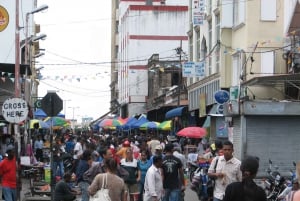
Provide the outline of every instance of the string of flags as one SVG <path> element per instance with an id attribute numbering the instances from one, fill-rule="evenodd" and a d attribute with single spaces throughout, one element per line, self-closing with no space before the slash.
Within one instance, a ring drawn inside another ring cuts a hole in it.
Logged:
<path id="1" fill-rule="evenodd" d="M 75 81 L 80 82 L 83 80 L 87 80 L 85 81 L 92 80 L 103 79 L 105 75 L 106 76 L 110 76 L 110 74 L 101 75 L 101 73 L 96 73 L 98 74 L 88 75 L 52 75 L 44 76 L 40 74 L 37 74 L 37 79 L 40 80 L 46 80 L 63 81 L 61 82 L 67 81 L 71 82 Z M 15 76 L 13 73 L 1 72 L 0 73 L 0 77 L 2 82 L 6 82 L 8 79 L 12 81 L 13 83 L 15 80 Z M 21 79 L 20 77 L 20 83 L 24 82 L 23 81 L 22 77 Z"/>

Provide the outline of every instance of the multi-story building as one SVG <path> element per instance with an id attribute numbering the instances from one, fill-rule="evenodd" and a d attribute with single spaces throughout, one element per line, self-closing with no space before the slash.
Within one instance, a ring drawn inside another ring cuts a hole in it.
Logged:
<path id="1" fill-rule="evenodd" d="M 202 123 L 206 119 L 210 119 L 210 131 L 211 139 L 220 138 L 228 138 L 233 141 L 235 148 L 235 153 L 238 158 L 243 158 L 245 154 L 253 154 L 259 156 L 262 162 L 262 169 L 267 168 L 267 158 L 275 153 L 274 160 L 279 160 L 281 164 L 288 164 L 282 169 L 287 170 L 290 166 L 289 161 L 296 160 L 300 158 L 293 154 L 284 153 L 285 151 L 276 146 L 271 146 L 266 150 L 266 143 L 274 144 L 280 142 L 282 146 L 289 147 L 288 152 L 292 150 L 299 150 L 295 142 L 300 140 L 299 134 L 291 134 L 300 129 L 299 125 L 300 115 L 298 99 L 299 85 L 298 81 L 299 75 L 295 74 L 299 65 L 297 61 L 299 36 L 299 21 L 297 17 L 299 13 L 299 2 L 295 0 L 288 1 L 282 0 L 272 1 L 267 0 L 255 1 L 233 0 L 214 0 L 206 1 L 202 24 L 196 26 L 192 23 L 195 17 L 191 10 L 190 17 L 189 46 L 190 61 L 205 61 L 205 76 L 201 78 L 192 78 L 188 80 L 189 100 L 189 110 L 198 114 Z M 286 139 L 286 133 L 290 133 L 289 137 L 291 141 Z M 220 97 L 224 102 L 220 103 Z M 191 7 L 194 1 L 190 2 Z M 288 157 L 283 159 L 283 155 Z"/>
<path id="2" fill-rule="evenodd" d="M 120 113 L 123 117 L 147 112 L 146 105 L 148 94 L 148 60 L 152 54 L 156 53 L 160 55 L 160 59 L 165 60 L 178 60 L 175 50 L 182 42 L 182 48 L 184 52 L 187 48 L 187 36 L 186 36 L 188 17 L 188 2 L 175 0 L 164 1 L 152 0 L 139 0 L 125 1 L 121 0 L 120 2 L 114 2 L 114 7 L 116 16 L 112 26 L 115 27 L 112 36 L 113 40 L 112 61 L 116 61 L 112 66 L 112 81 L 111 85 L 112 93 L 112 109 L 114 105 L 121 107 Z"/>
<path id="3" fill-rule="evenodd" d="M 36 79 L 38 75 L 35 68 L 34 59 L 39 53 L 39 39 L 46 35 L 39 35 L 42 37 L 36 37 L 36 33 L 39 33 L 40 27 L 34 23 L 34 13 L 47 9 L 47 6 L 37 7 L 37 0 L 21 1 L 19 1 L 19 13 L 16 13 L 16 5 L 14 1 L 6 1 L 0 0 L 1 18 L 0 47 L 1 45 L 0 66 L 1 77 L 0 84 L 0 108 L 6 99 L 14 97 L 18 93 L 18 97 L 23 98 L 33 108 L 34 101 L 33 97 L 37 97 L 38 83 Z M 20 86 L 18 90 L 15 90 L 15 63 L 17 55 L 19 55 L 20 71 L 19 78 Z M 16 27 L 16 16 L 19 16 L 19 27 Z M 20 48 L 15 48 L 17 42 L 19 42 Z M 16 34 L 16 29 L 19 29 L 18 36 Z"/>

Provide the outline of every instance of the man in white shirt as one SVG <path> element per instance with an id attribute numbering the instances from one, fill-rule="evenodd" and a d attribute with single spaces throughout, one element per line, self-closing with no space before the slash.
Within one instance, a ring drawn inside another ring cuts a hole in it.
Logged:
<path id="1" fill-rule="evenodd" d="M 153 163 L 151 167 L 148 170 L 146 174 L 144 188 L 145 191 L 144 196 L 144 201 L 158 201 L 162 198 L 163 188 L 163 184 L 160 168 L 162 165 L 163 160 L 161 156 L 154 156 L 153 159 Z"/>
<path id="2" fill-rule="evenodd" d="M 227 186 L 231 183 L 239 181 L 242 181 L 242 173 L 240 169 L 241 162 L 236 158 L 233 155 L 233 144 L 229 141 L 225 141 L 223 144 L 223 149 L 224 155 L 222 156 L 218 156 L 214 158 L 209 168 L 208 172 L 208 176 L 211 177 L 215 178 L 215 186 L 214 190 L 213 195 L 214 196 L 213 201 L 222 201 L 225 194 L 225 190 Z"/>
<path id="3" fill-rule="evenodd" d="M 73 170 L 71 171 L 76 172 L 76 169 L 79 162 L 79 160 L 81 157 L 83 153 L 83 149 L 84 139 L 80 137 L 79 138 L 78 136 L 77 141 L 74 148 L 74 153 L 73 151 L 74 155 L 73 154 L 74 163 Z"/>

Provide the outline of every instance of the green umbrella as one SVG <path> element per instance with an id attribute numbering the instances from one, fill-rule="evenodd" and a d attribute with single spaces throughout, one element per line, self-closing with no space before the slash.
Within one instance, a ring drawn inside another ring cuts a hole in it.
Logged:
<path id="1" fill-rule="evenodd" d="M 164 121 L 159 124 L 158 128 L 159 130 L 170 131 L 171 129 L 171 120 L 166 120 L 168 121 Z"/>

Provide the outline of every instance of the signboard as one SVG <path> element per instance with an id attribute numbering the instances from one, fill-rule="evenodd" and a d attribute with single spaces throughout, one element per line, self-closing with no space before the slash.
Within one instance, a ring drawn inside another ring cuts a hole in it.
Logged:
<path id="1" fill-rule="evenodd" d="M 28 115 L 28 106 L 26 101 L 20 98 L 10 98 L 5 101 L 2 106 L 2 114 L 6 121 L 10 122 L 11 123 L 19 123 L 25 120 L 27 120 L 26 119 Z"/>
<path id="2" fill-rule="evenodd" d="M 205 14 L 205 0 L 194 0 L 193 3 L 193 8 L 192 6 L 193 10 L 192 9 L 193 17 L 193 24 L 194 26 L 198 25 L 202 25 L 204 24 Z"/>
<path id="3" fill-rule="evenodd" d="M 222 90 L 217 91 L 214 95 L 215 101 L 219 104 L 223 104 L 229 101 L 230 96 L 228 91 Z"/>
<path id="4" fill-rule="evenodd" d="M 191 62 L 186 62 L 184 63 L 182 73 L 183 73 L 183 77 L 201 77 L 205 76 L 205 62 L 195 62 L 189 61 Z"/>
<path id="5" fill-rule="evenodd" d="M 56 116 L 57 116 L 59 112 L 63 109 L 63 102 L 61 98 L 55 93 L 53 92 L 48 92 L 45 97 L 41 100 L 41 108 L 47 115 L 51 117 Z"/>

